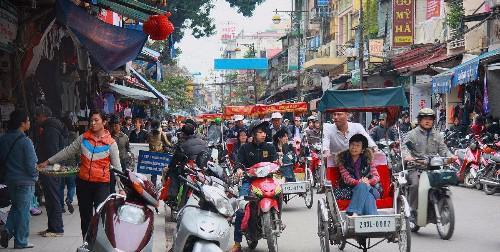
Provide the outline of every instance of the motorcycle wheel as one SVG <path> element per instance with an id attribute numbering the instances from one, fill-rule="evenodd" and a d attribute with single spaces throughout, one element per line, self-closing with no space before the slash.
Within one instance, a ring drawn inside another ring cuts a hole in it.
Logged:
<path id="1" fill-rule="evenodd" d="M 445 240 L 449 240 L 452 236 L 453 235 L 455 222 L 454 209 L 451 199 L 448 197 L 444 197 L 439 200 L 438 204 L 438 208 L 440 213 L 441 219 L 441 221 L 437 223 L 437 229 L 441 239 Z"/>
<path id="2" fill-rule="evenodd" d="M 276 231 L 276 227 L 275 222 L 273 218 L 275 216 L 271 213 L 275 210 L 270 210 L 270 211 L 263 214 L 262 217 L 262 224 L 264 228 L 264 234 L 267 241 L 269 251 L 272 252 L 278 252 L 278 244 L 277 237 L 274 232 L 275 229 Z"/>
<path id="3" fill-rule="evenodd" d="M 492 195 L 496 193 L 496 187 L 484 184 L 483 187 L 483 191 L 484 191 L 486 195 Z"/>
<path id="4" fill-rule="evenodd" d="M 310 183 L 310 187 L 308 188 L 304 194 L 304 198 L 305 204 L 308 209 L 311 209 L 313 202 L 314 196 L 312 190 L 312 186 L 313 182 L 312 182 L 314 179 L 310 170 L 308 169 L 306 169 L 306 173 L 308 173 L 308 176 L 307 176 Z"/>
<path id="5" fill-rule="evenodd" d="M 470 188 L 476 187 L 475 186 L 476 183 L 473 181 L 475 180 L 472 175 L 469 169 L 466 174 L 464 178 L 464 183 L 465 187 Z"/>
<path id="6" fill-rule="evenodd" d="M 317 216 L 318 214 L 318 234 L 320 238 L 320 242 L 321 252 L 330 252 L 330 246 L 329 248 L 330 243 L 329 236 L 328 224 L 328 220 L 323 220 L 321 216 L 323 216 L 322 215 L 319 202 L 318 200 Z M 339 247 L 340 251 L 344 249 Z"/>

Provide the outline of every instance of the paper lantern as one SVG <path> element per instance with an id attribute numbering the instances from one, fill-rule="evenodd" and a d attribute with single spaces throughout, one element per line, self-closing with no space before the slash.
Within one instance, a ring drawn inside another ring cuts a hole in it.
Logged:
<path id="1" fill-rule="evenodd" d="M 168 12 L 164 15 L 153 15 L 149 17 L 147 21 L 143 24 L 143 32 L 149 35 L 151 39 L 156 40 L 165 40 L 169 35 L 173 33 L 174 29 L 174 28 L 173 24 L 167 19 L 172 15 L 170 14 L 172 13 Z"/>

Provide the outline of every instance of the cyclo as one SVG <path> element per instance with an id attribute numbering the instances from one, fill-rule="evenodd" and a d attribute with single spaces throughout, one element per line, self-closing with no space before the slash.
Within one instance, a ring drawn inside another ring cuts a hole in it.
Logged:
<path id="1" fill-rule="evenodd" d="M 384 193 L 376 201 L 378 215 L 348 216 L 345 210 L 349 207 L 350 200 L 336 199 L 333 192 L 335 187 L 339 186 L 341 178 L 338 167 L 330 167 L 322 166 L 323 174 L 323 182 L 326 197 L 318 200 L 318 235 L 320 239 L 321 251 L 330 251 L 330 245 L 336 245 L 342 251 L 347 243 L 365 252 L 384 241 L 398 244 L 399 251 L 410 251 L 411 243 L 411 234 L 409 221 L 410 209 L 406 198 L 401 192 L 397 183 L 391 181 L 391 173 L 385 155 L 381 152 L 377 152 L 372 163 L 376 167 L 380 177 L 380 183 Z M 386 112 L 394 121 L 401 108 L 408 106 L 403 90 L 400 86 L 394 88 L 355 90 L 329 90 L 324 93 L 320 101 L 318 109 L 324 118 L 326 113 L 333 112 Z M 351 240 L 357 241 L 357 245 L 350 241 Z M 372 239 L 376 240 L 373 244 Z"/>
<path id="2" fill-rule="evenodd" d="M 297 182 L 286 182 L 281 185 L 283 196 L 283 202 L 287 203 L 292 199 L 298 196 L 304 198 L 305 206 L 310 209 L 312 207 L 314 198 L 313 197 L 312 187 L 313 183 L 313 176 L 311 171 L 308 167 L 306 162 L 296 162 L 294 165 L 294 172 Z M 307 112 L 307 103 L 303 102 L 299 102 L 295 103 L 284 103 L 267 105 L 261 104 L 250 106 L 226 106 L 224 110 L 224 116 L 228 117 L 237 114 L 245 115 L 253 117 L 261 116 L 275 112 L 285 113 L 286 112 L 302 113 Z M 226 142 L 228 151 L 232 151 L 235 140 L 228 139 Z"/>

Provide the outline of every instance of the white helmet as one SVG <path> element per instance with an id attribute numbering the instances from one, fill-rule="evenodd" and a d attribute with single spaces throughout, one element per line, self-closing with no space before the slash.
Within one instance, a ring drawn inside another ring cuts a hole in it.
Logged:
<path id="1" fill-rule="evenodd" d="M 166 120 L 162 120 L 161 123 L 161 127 L 167 127 L 168 126 L 168 122 Z"/>

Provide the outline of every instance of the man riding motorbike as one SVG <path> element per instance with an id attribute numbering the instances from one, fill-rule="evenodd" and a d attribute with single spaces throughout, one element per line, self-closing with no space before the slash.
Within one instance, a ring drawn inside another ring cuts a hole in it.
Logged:
<path id="1" fill-rule="evenodd" d="M 444 142 L 444 139 L 440 133 L 433 129 L 433 127 L 436 117 L 435 112 L 429 108 L 425 108 L 420 110 L 417 117 L 418 121 L 418 126 L 409 132 L 403 141 L 402 148 L 402 155 L 406 162 L 414 161 L 418 158 L 423 158 L 430 155 L 438 155 L 444 157 L 451 157 L 449 161 L 450 163 L 458 158 L 451 154 Z M 409 193 L 408 198 L 411 209 L 412 215 L 414 218 L 418 204 L 419 179 L 420 173 L 418 170 L 411 170 L 408 175 L 409 183 Z"/>
<path id="2" fill-rule="evenodd" d="M 238 161 L 243 167 L 237 169 L 236 173 L 238 177 L 243 177 L 243 170 L 261 162 L 272 162 L 277 161 L 278 158 L 277 153 L 273 145 L 269 143 L 266 143 L 266 131 L 269 127 L 269 123 L 264 121 L 257 120 L 250 125 L 249 131 L 253 138 L 252 142 L 242 145 L 238 153 Z M 231 252 L 241 252 L 241 244 L 242 238 L 241 225 L 244 214 L 243 210 L 241 209 L 236 212 L 234 236 L 234 241 L 235 243 Z M 239 196 L 249 196 L 251 184 L 248 180 L 244 179 L 240 188 L 239 189 Z"/>

